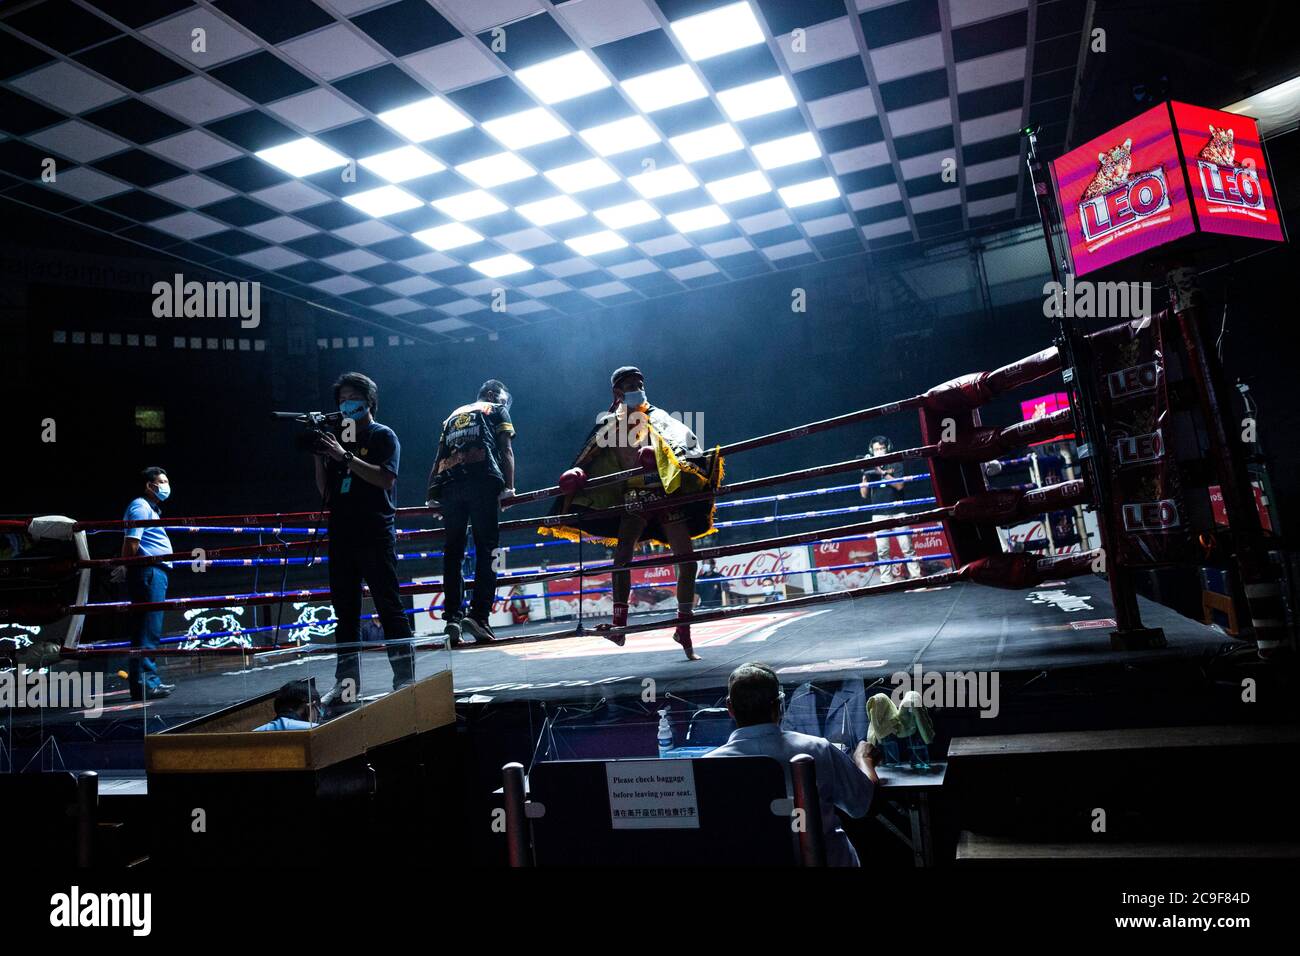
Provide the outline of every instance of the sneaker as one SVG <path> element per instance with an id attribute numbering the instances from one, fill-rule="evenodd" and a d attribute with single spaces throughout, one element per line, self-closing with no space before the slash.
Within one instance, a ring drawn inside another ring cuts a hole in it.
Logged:
<path id="1" fill-rule="evenodd" d="M 141 691 L 131 690 L 130 697 L 131 701 L 153 700 L 162 699 L 171 696 L 177 685 L 160 683 L 160 684 L 145 688 Z"/>
<path id="2" fill-rule="evenodd" d="M 344 694 L 348 687 L 348 682 L 344 681 L 338 681 L 333 687 L 320 697 L 320 705 L 324 708 L 328 708 L 345 703 L 344 698 Z"/>
<path id="3" fill-rule="evenodd" d="M 473 636 L 477 644 L 489 644 L 496 640 L 495 635 L 488 624 L 471 616 L 464 618 L 461 623 L 463 630 Z"/>
<path id="4" fill-rule="evenodd" d="M 460 620 L 446 620 L 444 627 L 444 634 L 448 647 L 458 647 L 462 645 L 461 637 L 462 629 Z"/>

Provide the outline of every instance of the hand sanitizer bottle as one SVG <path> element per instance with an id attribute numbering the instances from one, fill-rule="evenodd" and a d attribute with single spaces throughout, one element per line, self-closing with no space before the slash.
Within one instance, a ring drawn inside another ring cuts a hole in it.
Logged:
<path id="1" fill-rule="evenodd" d="M 668 707 L 659 710 L 660 718 L 657 734 L 658 754 L 660 758 L 668 757 L 673 747 L 673 738 L 671 726 L 668 719 Z"/>

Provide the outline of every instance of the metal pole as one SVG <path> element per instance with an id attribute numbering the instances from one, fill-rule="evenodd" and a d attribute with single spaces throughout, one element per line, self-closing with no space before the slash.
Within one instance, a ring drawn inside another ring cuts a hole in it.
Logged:
<path id="1" fill-rule="evenodd" d="M 802 826 L 798 838 L 802 866 L 807 867 L 826 867 L 825 837 L 822 827 L 820 800 L 816 785 L 815 761 L 808 754 L 798 754 L 790 760 L 796 811 L 802 811 Z"/>
<path id="2" fill-rule="evenodd" d="M 1071 408 L 1075 421 L 1075 429 L 1084 441 L 1079 442 L 1079 465 L 1091 489 L 1097 512 L 1099 529 L 1117 627 L 1111 635 L 1112 646 L 1124 648 L 1165 646 L 1165 638 L 1161 629 L 1143 627 L 1132 581 L 1121 558 L 1110 487 L 1109 450 L 1094 394 L 1096 384 L 1089 351 L 1063 304 L 1058 302 L 1056 313 L 1056 343 L 1061 359 L 1062 378 L 1071 391 Z M 1028 140 L 1027 165 L 1036 198 L 1053 277 L 1058 289 L 1063 289 L 1063 257 L 1059 256 L 1050 185 L 1039 179 L 1041 164 L 1036 149 L 1036 129 L 1025 130 Z"/>
<path id="3" fill-rule="evenodd" d="M 1261 656 L 1266 656 L 1289 644 L 1281 586 L 1276 573 L 1270 566 L 1262 542 L 1262 533 L 1249 474 L 1238 446 L 1229 435 L 1224 421 L 1228 411 L 1223 402 L 1222 372 L 1205 346 L 1201 331 L 1200 292 L 1193 269 L 1179 268 L 1168 272 L 1171 306 L 1189 361 L 1189 366 L 1209 441 L 1211 455 L 1228 519 L 1233 552 L 1244 591 L 1256 645 Z"/>
<path id="4" fill-rule="evenodd" d="M 524 768 L 519 762 L 512 762 L 505 765 L 502 770 L 508 859 L 509 866 L 513 868 L 531 867 L 533 863 L 529 851 L 529 837 L 524 784 Z"/>
<path id="5" fill-rule="evenodd" d="M 585 581 L 585 576 L 583 572 L 583 542 L 584 534 L 583 529 L 579 526 L 577 543 L 578 551 L 577 565 L 578 569 L 577 586 L 577 617 L 575 633 L 579 635 L 583 633 L 583 608 Z"/>

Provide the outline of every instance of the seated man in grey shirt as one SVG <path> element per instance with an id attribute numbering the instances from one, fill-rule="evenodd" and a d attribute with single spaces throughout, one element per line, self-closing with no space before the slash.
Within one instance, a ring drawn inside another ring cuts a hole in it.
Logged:
<path id="1" fill-rule="evenodd" d="M 868 813 L 878 780 L 866 741 L 860 742 L 851 758 L 824 738 L 781 730 L 780 685 L 775 671 L 762 663 L 745 663 L 732 672 L 728 682 L 728 710 L 738 726 L 726 743 L 709 753 L 708 757 L 769 755 L 781 763 L 787 775 L 787 793 L 791 792 L 789 761 L 796 755 L 805 753 L 814 759 L 828 864 L 834 866 L 859 866 L 859 859 L 847 835 L 840 827 L 835 811 L 837 807 L 855 819 Z"/>

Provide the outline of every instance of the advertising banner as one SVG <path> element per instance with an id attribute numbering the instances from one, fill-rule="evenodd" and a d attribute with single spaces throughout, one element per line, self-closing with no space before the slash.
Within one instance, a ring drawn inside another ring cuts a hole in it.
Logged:
<path id="1" fill-rule="evenodd" d="M 1282 242 L 1284 232 L 1256 121 L 1248 116 L 1173 102 L 1156 106 L 1056 159 L 1049 164 L 1076 277 L 1196 232 Z"/>

